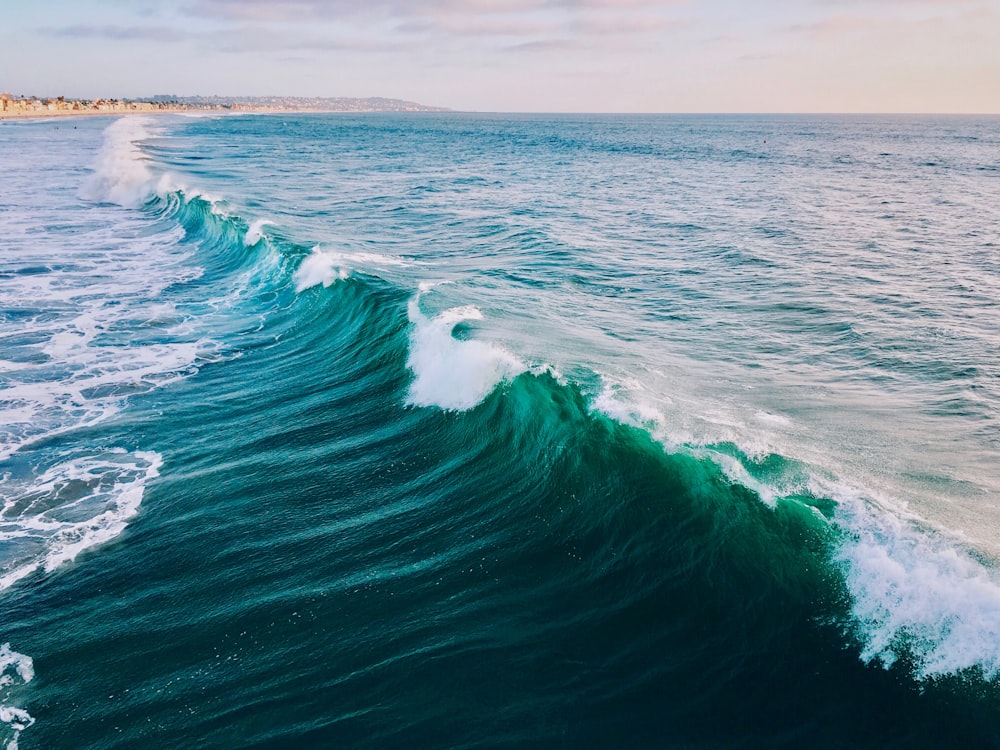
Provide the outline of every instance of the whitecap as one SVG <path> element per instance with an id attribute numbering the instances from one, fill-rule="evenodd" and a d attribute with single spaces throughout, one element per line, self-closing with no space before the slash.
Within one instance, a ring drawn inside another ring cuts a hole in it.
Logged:
<path id="1" fill-rule="evenodd" d="M 151 194 L 153 176 L 139 143 L 150 136 L 147 127 L 152 121 L 145 117 L 123 117 L 110 125 L 105 131 L 105 140 L 96 160 L 93 173 L 84 183 L 80 190 L 80 197 L 97 202 L 109 202 L 132 208 L 141 206 Z"/>
<path id="2" fill-rule="evenodd" d="M 460 411 L 470 409 L 478 404 L 502 382 L 511 380 L 527 369 L 521 361 L 501 347 L 481 341 L 456 339 L 452 333 L 456 325 L 466 320 L 479 320 L 483 318 L 481 311 L 472 305 L 447 310 L 430 319 L 420 311 L 419 294 L 408 304 L 409 319 L 412 325 L 407 365 L 415 376 L 409 391 L 409 403 L 418 406 L 436 406 L 443 409 Z"/>
<path id="3" fill-rule="evenodd" d="M 264 226 L 274 225 L 274 222 L 266 219 L 259 219 L 254 221 L 250 224 L 244 237 L 244 245 L 247 247 L 252 247 L 258 243 L 264 237 L 263 230 Z"/>
<path id="4" fill-rule="evenodd" d="M 341 266 L 338 256 L 323 251 L 317 246 L 310 255 L 305 257 L 292 277 L 297 293 L 318 285 L 328 287 L 338 280 L 343 280 L 349 278 L 349 271 Z"/>
<path id="5" fill-rule="evenodd" d="M 974 668 L 990 680 L 1000 675 L 1000 584 L 995 573 L 971 555 L 959 539 L 952 539 L 904 514 L 883 510 L 854 492 L 843 490 L 837 493 L 836 523 L 849 533 L 836 554 L 851 595 L 854 629 L 862 644 L 862 659 L 889 667 L 905 656 L 912 664 L 916 676 L 925 679 L 957 674 Z"/>

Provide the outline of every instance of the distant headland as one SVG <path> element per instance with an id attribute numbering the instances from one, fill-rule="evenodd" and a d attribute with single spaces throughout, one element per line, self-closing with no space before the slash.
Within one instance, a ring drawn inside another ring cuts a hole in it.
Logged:
<path id="1" fill-rule="evenodd" d="M 72 99 L 64 97 L 46 98 L 0 93 L 0 119 L 8 117 L 43 117 L 106 114 L 193 112 L 446 112 L 451 110 L 402 100 L 377 97 L 362 98 L 344 97 L 284 97 L 274 96 L 252 97 L 192 96 L 159 95 L 146 99 Z"/>

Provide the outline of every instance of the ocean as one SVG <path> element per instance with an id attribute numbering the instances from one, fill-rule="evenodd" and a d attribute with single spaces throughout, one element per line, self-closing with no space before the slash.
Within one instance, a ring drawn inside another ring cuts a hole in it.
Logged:
<path id="1" fill-rule="evenodd" d="M 86 118 L 0 124 L 0 748 L 21 748 L 1000 748 L 1000 119 L 993 117 L 839 116 L 594 116 L 288 113 L 267 115 Z"/>

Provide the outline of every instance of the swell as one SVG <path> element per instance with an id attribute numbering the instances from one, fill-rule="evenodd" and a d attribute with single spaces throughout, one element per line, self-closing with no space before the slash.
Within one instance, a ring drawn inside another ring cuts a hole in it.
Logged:
<path id="1" fill-rule="evenodd" d="M 454 335 L 453 328 L 482 314 L 474 307 L 455 308 L 433 315 L 421 306 L 431 286 L 422 285 L 416 294 L 382 280 L 376 272 L 355 273 L 353 259 L 371 268 L 375 259 L 291 241 L 276 223 L 246 219 L 229 210 L 224 201 L 173 186 L 163 177 L 142 208 L 159 220 L 180 224 L 206 273 L 198 280 L 208 288 L 227 290 L 225 301 L 240 302 L 238 320 L 259 316 L 256 339 L 239 342 L 241 354 L 253 346 L 269 347 L 287 337 L 261 364 L 268 371 L 292 367 L 297 379 L 287 389 L 302 395 L 305 410 L 348 402 L 366 404 L 378 394 L 394 403 L 458 412 L 473 409 L 498 388 L 511 399 L 522 383 L 545 379 L 543 362 L 531 374 L 516 356 L 492 344 Z M 954 541 L 813 467 L 776 455 L 753 457 L 734 445 L 679 445 L 669 439 L 669 428 L 630 404 L 619 403 L 609 389 L 587 401 L 588 410 L 649 432 L 661 452 L 703 464 L 777 513 L 791 508 L 815 520 L 836 543 L 823 564 L 841 580 L 852 608 L 840 626 L 860 648 L 862 659 L 889 667 L 901 660 L 918 677 L 927 679 L 962 673 L 994 678 L 1000 668 L 1000 632 L 989 614 L 1000 606 L 1000 590 L 989 570 Z M 305 413 L 298 408 L 282 417 L 285 402 L 274 400 L 274 420 L 263 419 L 261 456 L 270 451 L 288 454 L 277 446 L 290 434 L 283 428 L 275 429 L 275 420 L 301 422 Z M 368 360 L 368 350 L 378 353 L 378 364 L 392 363 L 396 375 L 386 383 L 356 363 Z M 330 386 L 331 362 L 347 376 L 340 387 Z M 375 469 L 361 460 L 358 470 L 367 473 Z M 551 386 L 579 390 L 572 382 Z M 398 317 L 405 300 L 407 321 Z M 370 422 L 352 412 L 364 425 Z"/>
<path id="2" fill-rule="evenodd" d="M 253 313 L 261 321 L 254 331 L 261 347 L 289 337 L 263 364 L 268 371 L 292 367 L 299 381 L 287 387 L 306 396 L 307 409 L 319 406 L 314 390 L 335 403 L 354 400 L 366 403 L 389 386 L 355 364 L 368 358 L 366 350 L 378 353 L 378 363 L 395 365 L 390 402 L 457 412 L 473 409 L 498 388 L 512 398 L 512 384 L 546 378 L 542 362 L 527 376 L 528 366 L 500 346 L 453 334 L 456 327 L 483 314 L 474 307 L 455 308 L 434 314 L 423 311 L 423 300 L 433 287 L 422 284 L 417 294 L 382 280 L 374 270 L 358 274 L 351 265 L 373 268 L 399 259 L 352 254 L 291 241 L 278 225 L 261 219 L 248 220 L 229 210 L 224 201 L 174 186 L 169 177 L 161 177 L 142 208 L 160 220 L 179 224 L 205 272 L 200 280 L 207 288 L 227 290 L 224 300 L 239 307 L 238 321 Z M 669 427 L 633 404 L 618 402 L 612 388 L 588 399 L 588 410 L 649 432 L 661 450 L 704 464 L 772 509 L 793 507 L 815 519 L 837 543 L 825 563 L 844 583 L 852 609 L 842 626 L 860 646 L 862 659 L 889 667 L 902 659 L 919 678 L 937 678 L 960 673 L 977 673 L 991 680 L 1000 670 L 1000 630 L 990 614 L 1000 607 L 1000 589 L 990 571 L 957 542 L 816 468 L 776 455 L 752 456 L 735 445 L 689 445 L 669 440 Z M 329 361 L 348 376 L 337 389 L 330 386 L 331 367 Z M 240 353 L 253 345 L 253 339 L 239 343 Z M 397 317 L 406 299 L 407 321 Z M 275 418 L 286 405 L 277 400 Z M 304 413 L 296 409 L 293 421 L 301 420 Z M 276 441 L 265 438 L 264 443 L 274 449 Z M 556 386 L 578 389 L 572 382 Z"/>
<path id="3" fill-rule="evenodd" d="M 92 593 L 82 601 L 67 598 L 69 583 L 57 582 L 42 598 L 63 601 L 59 616 L 75 623 L 76 638 L 57 643 L 48 658 L 59 665 L 83 664 L 110 634 L 122 643 L 108 673 L 77 674 L 85 690 L 116 699 L 88 706 L 88 722 L 74 728 L 75 747 L 106 747 L 109 726 L 119 747 L 157 740 L 224 748 L 235 732 L 262 747 L 269 742 L 395 747 L 440 743 L 461 747 L 603 745 L 622 735 L 621 716 L 640 743 L 742 747 L 748 725 L 770 746 L 844 746 L 858 724 L 881 724 L 876 736 L 906 746 L 934 746 L 958 737 L 980 747 L 988 731 L 960 724 L 946 700 L 920 699 L 906 684 L 907 667 L 869 670 L 841 642 L 851 600 L 833 561 L 838 533 L 803 498 L 766 507 L 755 493 L 731 481 L 714 462 L 666 452 L 648 433 L 595 413 L 581 390 L 545 375 L 522 374 L 468 411 L 399 407 L 409 390 L 405 359 L 408 323 L 397 291 L 350 282 L 315 292 L 303 311 L 308 322 L 287 346 L 261 349 L 177 385 L 177 405 L 168 416 L 181 427 L 162 445 L 168 469 L 151 489 L 146 533 L 115 552 L 120 563 L 85 572 Z M 332 347 L 318 347 L 327 323 L 343 332 Z M 968 701 L 986 715 L 996 702 L 971 691 Z M 155 416 L 136 415 L 131 429 L 154 429 Z M 133 591 L 132 570 L 144 570 L 142 591 Z M 45 724 L 37 726 L 39 742 L 53 738 Z"/>
<path id="4" fill-rule="evenodd" d="M 227 354 L 170 386 L 170 399 L 138 397 L 108 439 L 153 445 L 166 456 L 160 478 L 147 489 L 145 527 L 108 553 L 109 565 L 81 566 L 72 577 L 51 580 L 36 596 L 46 612 L 34 625 L 52 634 L 46 660 L 66 670 L 39 698 L 66 709 L 75 690 L 113 698 L 86 706 L 87 722 L 32 727 L 41 746 L 105 747 L 154 743 L 224 747 L 237 735 L 257 743 L 350 744 L 357 747 L 614 745 L 627 730 L 640 746 L 704 742 L 713 747 L 744 747 L 749 727 L 769 746 L 858 745 L 855 726 L 867 727 L 872 746 L 996 745 L 996 733 L 986 721 L 998 708 L 993 686 L 996 586 L 961 549 L 833 485 L 811 482 L 806 468 L 782 456 L 750 457 L 735 445 L 673 446 L 643 414 L 537 368 L 532 372 L 493 345 L 454 335 L 470 308 L 426 313 L 424 294 L 353 269 L 350 257 L 286 238 L 281 227 L 243 218 L 196 191 L 173 187 L 151 193 L 140 207 L 159 228 L 181 227 L 202 275 L 189 286 L 206 290 L 194 306 L 212 315 Z M 111 637 L 118 644 L 101 671 L 86 670 Z M 75 638 L 59 637 L 61 621 L 73 621 Z M 912 677 L 923 679 L 931 697 L 917 696 Z"/>

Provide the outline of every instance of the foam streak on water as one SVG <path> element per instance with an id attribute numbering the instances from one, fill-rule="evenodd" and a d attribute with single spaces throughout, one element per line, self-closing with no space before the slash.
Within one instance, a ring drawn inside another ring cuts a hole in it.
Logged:
<path id="1" fill-rule="evenodd" d="M 152 230 L 117 205 L 95 208 L 90 200 L 135 207 L 145 203 L 153 177 L 138 141 L 149 136 L 149 120 L 125 117 L 108 126 L 91 176 L 86 177 L 80 200 L 72 197 L 77 187 L 72 176 L 62 178 L 66 187 L 46 185 L 27 174 L 12 179 L 21 179 L 18 210 L 2 217 L 5 241 L 18 249 L 3 260 L 0 383 L 0 456 L 4 506 L 0 512 L 0 590 L 39 570 L 50 571 L 76 558 L 81 552 L 117 537 L 138 510 L 146 483 L 157 474 L 162 459 L 156 453 L 110 445 L 49 449 L 48 442 L 58 439 L 72 443 L 72 435 L 117 417 L 131 398 L 188 377 L 217 346 L 196 332 L 193 317 L 162 296 L 169 287 L 193 282 L 201 273 L 178 243 L 185 234 L 179 226 L 165 226 Z M 64 172 L 74 163 L 56 148 L 35 163 L 44 170 L 47 159 Z M 87 159 L 86 151 L 70 155 L 76 159 Z"/>
<path id="2" fill-rule="evenodd" d="M 6 750 L 18 750 L 18 739 L 21 732 L 34 724 L 34 719 L 26 710 L 7 704 L 12 693 L 22 685 L 29 683 L 34 677 L 33 661 L 30 657 L 12 650 L 9 643 L 4 643 L 0 648 L 0 741 L 5 743 Z"/>

